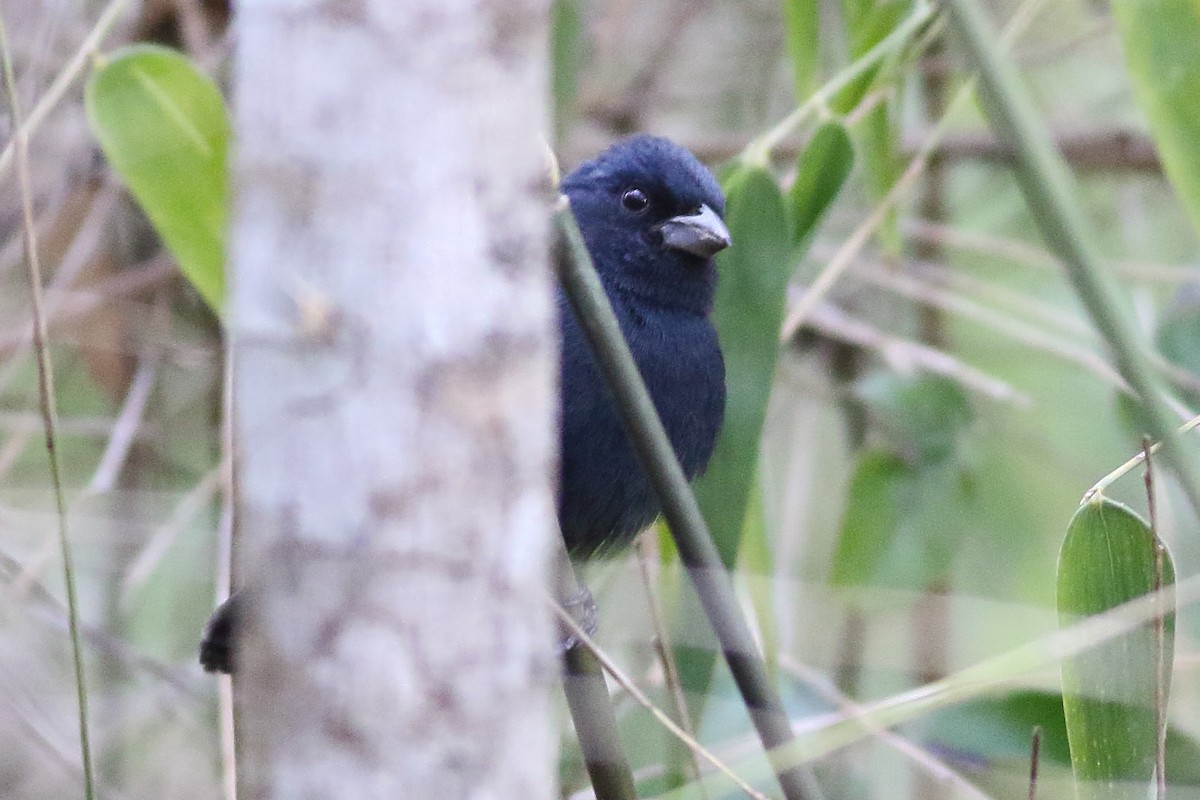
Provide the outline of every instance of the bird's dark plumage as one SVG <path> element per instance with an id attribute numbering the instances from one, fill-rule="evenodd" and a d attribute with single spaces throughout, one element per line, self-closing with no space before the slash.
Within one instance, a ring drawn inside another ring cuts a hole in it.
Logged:
<path id="1" fill-rule="evenodd" d="M 714 176 L 687 151 L 661 137 L 637 136 L 617 144 L 572 172 L 562 183 L 614 311 L 685 472 L 690 479 L 705 470 L 723 419 L 725 398 L 724 367 L 714 328 L 709 320 L 716 284 L 716 270 L 711 256 L 731 242 L 722 221 L 724 198 Z M 629 541 L 659 513 L 659 504 L 633 453 L 614 404 L 574 315 L 560 292 L 562 423 L 559 520 L 569 551 L 585 557 Z"/>
<path id="2" fill-rule="evenodd" d="M 571 173 L 562 184 L 620 325 L 686 474 L 692 479 L 707 467 L 723 417 L 725 398 L 724 367 L 714 328 L 708 320 L 717 281 L 713 255 L 731 243 L 723 222 L 724 198 L 714 176 L 687 151 L 663 138 L 636 135 L 615 145 Z M 660 506 L 634 455 L 615 406 L 571 309 L 560 292 L 558 300 L 561 331 L 561 478 L 559 490 L 559 522 L 571 554 L 582 558 L 628 542 L 657 516 Z M 237 593 L 214 614 L 201 645 L 201 660 L 207 670 L 229 672 L 235 665 L 235 636 L 244 602 Z"/>

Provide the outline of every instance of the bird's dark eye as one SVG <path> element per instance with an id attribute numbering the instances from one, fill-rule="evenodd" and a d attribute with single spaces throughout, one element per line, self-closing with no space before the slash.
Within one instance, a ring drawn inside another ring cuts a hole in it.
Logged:
<path id="1" fill-rule="evenodd" d="M 627 210 L 634 213 L 639 213 L 645 210 L 649 204 L 649 200 L 646 195 L 642 190 L 636 188 L 632 188 L 625 191 L 621 198 L 622 205 Z"/>

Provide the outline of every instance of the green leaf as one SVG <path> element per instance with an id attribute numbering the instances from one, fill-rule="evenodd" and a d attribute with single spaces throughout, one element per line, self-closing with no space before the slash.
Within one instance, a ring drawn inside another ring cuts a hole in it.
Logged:
<path id="1" fill-rule="evenodd" d="M 901 174 L 901 159 L 899 155 L 899 138 L 893 112 L 894 104 L 890 99 L 880 103 L 863 118 L 855 128 L 867 182 L 874 196 L 881 199 L 887 195 Z M 903 241 L 898 228 L 898 213 L 896 205 L 888 207 L 885 217 L 879 228 L 878 234 L 887 252 L 898 256 L 903 246 Z"/>
<path id="2" fill-rule="evenodd" d="M 1064 705 L 1072 762 L 1081 798 L 1144 798 L 1154 774 L 1158 736 L 1156 724 L 1157 680 L 1160 657 L 1158 635 L 1152 624 L 1146 624 L 1062 663 Z M 1161 558 L 1161 585 L 1174 584 L 1174 568 L 1169 554 L 1142 519 L 1127 507 L 1100 496 L 1082 505 L 1069 524 L 1058 565 L 1057 593 L 1060 624 L 1065 626 L 1154 591 L 1156 584 L 1156 558 Z M 1173 651 L 1174 609 L 1170 607 L 1163 626 L 1163 659 L 1166 684 L 1162 688 L 1162 703 L 1166 702 Z"/>
<path id="3" fill-rule="evenodd" d="M 787 284 L 792 269 L 790 229 L 783 198 L 775 179 L 762 167 L 743 167 L 733 172 L 727 183 L 727 223 L 734 245 L 717 256 L 719 280 L 713 316 L 725 358 L 727 397 L 724 423 L 706 474 L 696 484 L 696 495 L 727 568 L 735 564 L 748 500 L 758 458 L 758 447 L 778 354 L 778 333 L 783 318 Z"/>
<path id="4" fill-rule="evenodd" d="M 824 214 L 838 195 L 853 166 L 854 152 L 850 138 L 844 126 L 836 122 L 828 122 L 817 129 L 798 161 L 798 173 L 790 192 L 790 198 L 793 220 L 793 240 L 798 247 L 804 246 Z"/>
<path id="5" fill-rule="evenodd" d="M 761 481 L 757 474 L 751 485 L 751 493 L 744 519 L 740 562 L 745 573 L 757 576 L 770 576 L 775 574 L 775 553 L 768 535 L 764 513 Z M 751 580 L 747 587 L 747 593 L 754 610 L 754 615 L 768 672 L 772 675 L 776 673 L 780 641 L 780 622 L 776 615 L 776 591 L 773 580 Z"/>
<path id="6" fill-rule="evenodd" d="M 141 45 L 121 50 L 92 72 L 84 92 L 89 123 L 111 165 L 121 176 L 190 281 L 215 312 L 221 312 L 225 294 L 224 265 L 229 198 L 226 159 L 231 130 L 223 100 L 217 86 L 180 53 L 159 46 Z"/>
<path id="7" fill-rule="evenodd" d="M 733 569 L 739 557 L 743 534 L 748 528 L 762 532 L 762 527 L 745 524 L 756 473 L 761 432 L 775 369 L 787 287 L 793 263 L 790 224 L 782 194 L 774 178 L 763 168 L 737 165 L 721 174 L 727 199 L 726 220 L 734 245 L 717 256 L 719 280 L 713 317 L 723 349 L 726 371 L 727 398 L 724 424 L 707 471 L 695 484 L 696 495 L 726 568 Z M 698 698 L 692 710 L 698 720 L 702 712 L 702 701 L 711 683 L 716 651 L 709 642 L 697 647 L 692 633 L 692 644 L 674 646 L 681 680 L 687 695 Z M 692 622 L 704 613 L 694 592 L 688 587 L 680 592 L 675 623 L 694 629 Z"/>
<path id="8" fill-rule="evenodd" d="M 846 510 L 838 537 L 831 580 L 836 585 L 870 584 L 882 566 L 899 527 L 900 501 L 905 484 L 912 479 L 913 469 L 891 453 L 876 450 L 862 453 L 852 477 L 846 501 Z"/>
<path id="9" fill-rule="evenodd" d="M 921 589 L 947 580 L 964 541 L 970 535 L 977 513 L 974 477 L 953 458 L 939 461 L 919 462 L 915 470 L 908 495 L 903 498 L 899 532 L 887 559 L 882 579 L 885 585 Z"/>
<path id="10" fill-rule="evenodd" d="M 1193 0 L 1115 0 L 1112 9 L 1122 41 L 1135 96 L 1145 112 L 1166 173 L 1179 194 L 1196 230 L 1200 231 L 1200 134 L 1200 5 Z"/>
<path id="11" fill-rule="evenodd" d="M 784 0 L 783 7 L 787 48 L 792 61 L 795 98 L 799 101 L 805 99 L 816 89 L 819 65 L 820 20 L 819 5 L 815 0 Z"/>

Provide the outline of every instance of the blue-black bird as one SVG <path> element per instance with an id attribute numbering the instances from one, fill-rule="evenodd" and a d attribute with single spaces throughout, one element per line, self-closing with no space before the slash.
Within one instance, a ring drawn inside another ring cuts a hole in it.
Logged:
<path id="1" fill-rule="evenodd" d="M 723 219 L 725 200 L 716 179 L 691 153 L 664 138 L 640 135 L 621 141 L 570 173 L 562 182 L 591 257 L 684 471 L 690 479 L 701 473 L 708 463 L 723 419 L 725 400 L 724 363 L 710 318 L 717 278 L 713 256 L 732 243 Z M 660 506 L 634 454 L 616 408 L 574 314 L 560 290 L 558 304 L 561 341 L 561 475 L 558 500 L 559 524 L 571 555 L 585 558 L 629 542 L 659 514 Z M 236 593 L 211 618 L 201 645 L 200 660 L 207 670 L 230 672 L 234 665 L 234 638 L 243 600 Z"/>
<path id="2" fill-rule="evenodd" d="M 723 419 L 725 399 L 724 364 L 710 317 L 717 279 L 713 256 L 732 242 L 723 221 L 724 199 L 716 179 L 692 154 L 666 139 L 642 135 L 626 139 L 574 170 L 562 184 L 611 304 L 685 473 L 692 479 L 706 467 Z M 579 326 L 560 291 L 562 424 L 559 522 L 570 553 L 585 557 L 628 542 L 657 516 L 660 506 L 634 455 L 616 409 Z"/>

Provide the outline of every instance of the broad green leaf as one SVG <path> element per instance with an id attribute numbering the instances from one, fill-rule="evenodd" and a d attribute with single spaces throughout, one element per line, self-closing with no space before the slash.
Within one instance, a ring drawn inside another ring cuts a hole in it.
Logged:
<path id="1" fill-rule="evenodd" d="M 223 305 L 225 292 L 224 265 L 229 198 L 226 159 L 231 130 L 220 90 L 183 55 L 160 46 L 140 45 L 120 50 L 93 71 L 85 88 L 85 103 L 91 127 L 112 167 L 119 173 L 187 277 L 210 306 L 219 313 Z"/>
<path id="2" fill-rule="evenodd" d="M 743 521 L 758 458 L 758 447 L 778 354 L 778 333 L 783 317 L 787 284 L 792 268 L 789 223 L 782 194 L 772 175 L 759 167 L 741 167 L 727 181 L 727 223 L 734 245 L 717 256 L 719 280 L 713 315 L 725 359 L 727 397 L 724 422 L 707 472 L 696 484 L 697 497 L 726 567 L 732 568 L 736 561 Z"/>
<path id="3" fill-rule="evenodd" d="M 1145 112 L 1166 173 L 1179 194 L 1196 230 L 1200 232 L 1200 5 L 1194 0 L 1114 0 L 1112 10 L 1122 42 L 1135 96 Z"/>
<path id="4" fill-rule="evenodd" d="M 822 217 L 839 193 L 853 166 L 854 150 L 847 131 L 839 122 L 829 122 L 817 129 L 798 161 L 798 174 L 789 194 L 793 220 L 793 240 L 800 248 L 805 245 Z"/>
<path id="5" fill-rule="evenodd" d="M 1173 655 L 1174 609 L 1169 608 L 1162 631 L 1163 651 L 1160 655 L 1158 632 L 1149 624 L 1100 645 L 1062 664 L 1063 697 L 1072 762 L 1081 799 L 1144 798 L 1155 770 L 1157 740 L 1156 709 L 1160 656 L 1166 678 L 1161 695 L 1165 704 Z M 1156 558 L 1161 558 L 1161 585 L 1174 584 L 1174 570 L 1170 555 L 1142 519 L 1127 507 L 1100 496 L 1082 505 L 1069 524 L 1058 565 L 1057 600 L 1060 624 L 1067 625 L 1154 591 L 1156 584 Z"/>
<path id="6" fill-rule="evenodd" d="M 727 394 L 725 420 L 706 474 L 695 484 L 696 495 L 726 568 L 733 569 L 738 559 L 758 460 L 760 436 L 776 365 L 787 284 L 793 263 L 790 224 L 782 194 L 774 178 L 763 168 L 737 165 L 722 174 L 727 201 L 726 219 L 734 244 L 718 256 L 719 281 L 713 316 L 725 358 Z M 703 699 L 710 685 L 716 650 L 676 645 L 675 651 L 682 684 L 689 695 Z M 690 586 L 680 592 L 676 619 L 695 620 L 704 615 Z M 701 702 L 692 711 L 699 719 Z"/>
<path id="7" fill-rule="evenodd" d="M 904 461 L 890 453 L 876 450 L 865 452 L 860 456 L 852 477 L 846 501 L 846 510 L 838 536 L 831 580 L 838 585 L 871 584 L 882 565 L 899 528 L 900 502 L 904 485 L 912 479 L 913 470 Z"/>
<path id="8" fill-rule="evenodd" d="M 792 61 L 795 98 L 799 101 L 806 99 L 817 87 L 819 64 L 820 19 L 819 4 L 816 0 L 783 0 L 787 48 Z"/>

